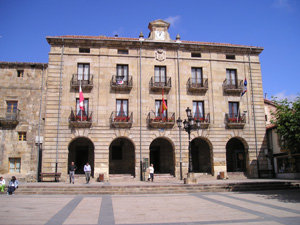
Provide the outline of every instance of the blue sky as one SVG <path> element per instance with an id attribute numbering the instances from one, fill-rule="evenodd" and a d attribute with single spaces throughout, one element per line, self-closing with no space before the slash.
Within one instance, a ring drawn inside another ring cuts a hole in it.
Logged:
<path id="1" fill-rule="evenodd" d="M 183 1 L 177 0 L 64 0 L 0 0 L 0 61 L 37 62 L 48 62 L 49 46 L 45 38 L 46 36 L 61 35 L 101 35 L 112 36 L 116 34 L 125 37 L 138 37 L 141 30 L 146 37 L 149 32 L 147 27 L 149 22 L 158 19 L 166 19 L 171 23 L 170 32 L 171 38 L 175 39 L 176 33 L 180 34 L 182 40 L 214 42 L 261 46 L 265 49 L 260 56 L 261 61 L 264 93 L 269 97 L 274 96 L 293 98 L 300 93 L 300 75 L 299 71 L 300 57 L 300 0 L 187 0 Z"/>

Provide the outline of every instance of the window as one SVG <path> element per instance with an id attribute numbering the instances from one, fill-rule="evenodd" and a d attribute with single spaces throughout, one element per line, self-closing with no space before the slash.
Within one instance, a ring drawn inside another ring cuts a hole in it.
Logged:
<path id="1" fill-rule="evenodd" d="M 81 80 L 89 80 L 90 70 L 90 64 L 84 63 L 79 63 L 78 66 L 78 78 L 79 82 Z"/>
<path id="2" fill-rule="evenodd" d="M 128 65 L 124 65 L 118 64 L 117 67 L 117 81 L 123 83 L 123 82 L 127 82 L 128 80 Z"/>
<path id="3" fill-rule="evenodd" d="M 90 53 L 90 48 L 79 48 L 79 53 Z"/>
<path id="4" fill-rule="evenodd" d="M 7 113 L 17 113 L 17 109 L 18 103 L 17 101 L 7 101 Z"/>
<path id="5" fill-rule="evenodd" d="M 24 75 L 24 70 L 17 70 L 17 77 L 23 77 Z"/>
<path id="6" fill-rule="evenodd" d="M 122 99 L 117 99 L 116 102 L 116 116 L 119 117 L 127 117 L 128 115 L 128 100 Z"/>
<path id="7" fill-rule="evenodd" d="M 155 66 L 155 70 L 154 79 L 155 83 L 166 83 L 166 67 L 164 66 Z"/>
<path id="8" fill-rule="evenodd" d="M 26 141 L 26 132 L 18 132 L 18 137 L 19 141 Z"/>
<path id="9" fill-rule="evenodd" d="M 229 102 L 229 118 L 237 118 L 239 113 L 239 102 Z"/>
<path id="10" fill-rule="evenodd" d="M 77 98 L 76 101 L 76 116 L 81 117 L 85 117 L 82 119 L 86 119 L 88 115 L 89 107 L 88 109 L 89 104 L 89 100 L 88 99 L 84 99 L 84 103 L 83 101 L 84 105 L 83 103 L 84 110 L 81 110 L 79 106 L 79 98 Z"/>
<path id="11" fill-rule="evenodd" d="M 201 58 L 201 53 L 192 52 L 191 55 L 191 57 L 194 57 Z"/>
<path id="12" fill-rule="evenodd" d="M 191 69 L 192 75 L 192 83 L 195 84 L 202 84 L 203 80 L 202 82 L 202 68 L 193 68 Z"/>
<path id="13" fill-rule="evenodd" d="M 21 158 L 9 158 L 9 172 L 12 173 L 16 172 L 20 173 L 21 162 Z"/>
<path id="14" fill-rule="evenodd" d="M 122 158 L 122 147 L 120 146 L 112 146 L 112 160 L 122 160 L 123 156 Z"/>
<path id="15" fill-rule="evenodd" d="M 237 84 L 237 80 L 236 69 L 226 69 L 226 73 L 227 83 L 229 85 L 235 85 Z"/>
<path id="16" fill-rule="evenodd" d="M 226 55 L 226 59 L 228 59 L 235 60 L 235 55 Z"/>
<path id="17" fill-rule="evenodd" d="M 126 49 L 118 49 L 118 54 L 128 54 L 128 50 Z"/>
<path id="18" fill-rule="evenodd" d="M 155 116 L 158 117 L 167 117 L 167 110 L 163 110 L 162 104 L 162 100 L 155 100 Z M 167 107 L 167 100 L 165 100 L 165 103 Z"/>
<path id="19" fill-rule="evenodd" d="M 195 119 L 199 119 L 200 120 L 204 119 L 204 102 L 202 101 L 193 101 L 193 114 Z"/>

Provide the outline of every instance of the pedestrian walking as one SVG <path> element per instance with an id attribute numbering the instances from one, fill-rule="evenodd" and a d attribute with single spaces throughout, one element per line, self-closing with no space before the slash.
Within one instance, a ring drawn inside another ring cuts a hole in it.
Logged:
<path id="1" fill-rule="evenodd" d="M 71 165 L 69 166 L 69 170 L 70 184 L 72 182 L 74 185 L 74 179 L 75 171 L 77 168 L 75 164 L 73 163 L 75 162 L 71 162 Z"/>
<path id="2" fill-rule="evenodd" d="M 4 192 L 5 186 L 5 179 L 2 177 L 0 177 L 0 191 L 3 192 Z"/>
<path id="3" fill-rule="evenodd" d="M 90 180 L 91 171 L 91 167 L 88 162 L 87 162 L 85 166 L 84 165 L 84 170 L 86 178 L 86 184 L 88 184 Z"/>
<path id="4" fill-rule="evenodd" d="M 149 170 L 151 182 L 153 182 L 154 176 L 154 168 L 152 163 L 149 168 Z"/>
<path id="5" fill-rule="evenodd" d="M 14 191 L 18 188 L 19 184 L 19 183 L 15 176 L 12 176 L 12 178 L 10 182 L 9 183 L 8 187 L 7 194 L 10 195 L 14 194 Z"/>

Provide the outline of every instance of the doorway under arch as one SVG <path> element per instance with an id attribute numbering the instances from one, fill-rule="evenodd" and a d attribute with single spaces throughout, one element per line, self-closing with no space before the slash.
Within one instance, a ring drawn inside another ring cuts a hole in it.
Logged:
<path id="1" fill-rule="evenodd" d="M 208 142 L 205 140 L 201 138 L 196 138 L 191 141 L 191 145 L 192 165 L 192 172 L 201 173 L 207 173 L 211 174 L 212 172 L 212 163 L 211 148 Z"/>
<path id="2" fill-rule="evenodd" d="M 245 147 L 243 143 L 240 139 L 236 138 L 232 138 L 227 142 L 226 147 L 226 158 L 227 172 L 246 172 L 247 153 Z"/>
<path id="3" fill-rule="evenodd" d="M 93 176 L 94 174 L 94 145 L 90 139 L 84 137 L 80 137 L 73 140 L 69 145 L 68 162 L 68 166 L 69 164 L 70 166 L 71 162 L 74 162 L 77 168 L 75 172 L 75 174 L 84 174 L 84 165 L 88 162 L 90 165 L 92 169 L 91 175 Z"/>
<path id="4" fill-rule="evenodd" d="M 154 164 L 155 173 L 168 173 L 172 175 L 175 175 L 175 162 L 174 149 L 170 141 L 164 138 L 155 138 L 150 145 L 150 156 L 149 154 L 150 160 L 150 164 Z"/>
<path id="5" fill-rule="evenodd" d="M 130 174 L 135 177 L 135 148 L 133 144 L 129 139 L 120 137 L 122 138 L 117 138 L 110 144 L 109 151 L 109 174 Z"/>

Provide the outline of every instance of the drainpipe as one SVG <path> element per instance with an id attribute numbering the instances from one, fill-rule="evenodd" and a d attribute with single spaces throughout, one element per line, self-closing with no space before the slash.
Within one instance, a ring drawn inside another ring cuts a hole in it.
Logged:
<path id="1" fill-rule="evenodd" d="M 59 94 L 59 105 L 57 117 L 58 117 L 57 127 L 57 131 L 56 146 L 56 158 L 55 169 L 55 173 L 59 172 L 58 171 L 58 144 L 59 144 L 58 140 L 59 136 L 60 120 L 61 101 L 62 84 L 62 76 L 63 60 L 64 44 L 64 40 L 62 37 L 62 45 L 61 58 L 60 73 L 60 77 Z M 56 178 L 55 176 L 55 181 L 57 181 Z"/>
<path id="2" fill-rule="evenodd" d="M 42 111 L 43 95 L 43 90 L 44 74 L 44 63 L 43 65 L 42 73 L 41 88 L 41 94 L 40 103 L 39 114 L 38 131 L 38 145 L 37 162 L 37 181 L 40 182 L 40 175 L 39 177 L 41 170 L 41 163 L 42 163 L 40 159 L 41 155 L 40 154 L 41 149 L 40 136 L 40 131 L 41 121 Z"/>
<path id="3" fill-rule="evenodd" d="M 179 43 L 177 51 L 177 62 L 178 78 L 178 103 L 179 107 L 178 105 L 179 111 L 179 118 L 181 118 L 181 110 L 180 93 L 180 75 L 179 58 L 179 54 L 180 42 L 177 43 Z M 179 137 L 180 153 L 180 180 L 184 179 L 183 178 L 182 169 L 182 151 L 181 134 L 181 130 L 179 127 Z"/>
<path id="4" fill-rule="evenodd" d="M 140 43 L 139 58 L 140 76 L 140 116 L 139 114 L 140 120 L 140 179 L 141 181 L 143 180 L 143 176 L 142 159 L 142 77 L 141 60 L 142 42 L 144 39 L 142 34 L 140 34 Z"/>
<path id="5" fill-rule="evenodd" d="M 252 74 L 251 65 L 250 54 L 252 49 L 250 47 L 249 55 L 248 53 L 249 63 L 250 78 L 251 86 L 251 90 L 252 102 L 252 106 L 254 121 L 254 126 L 255 142 L 256 153 L 257 165 L 257 172 L 258 178 L 260 178 L 259 161 L 258 156 L 259 158 L 258 153 L 257 139 L 256 126 L 256 118 L 255 114 L 254 99 L 253 89 Z"/>

